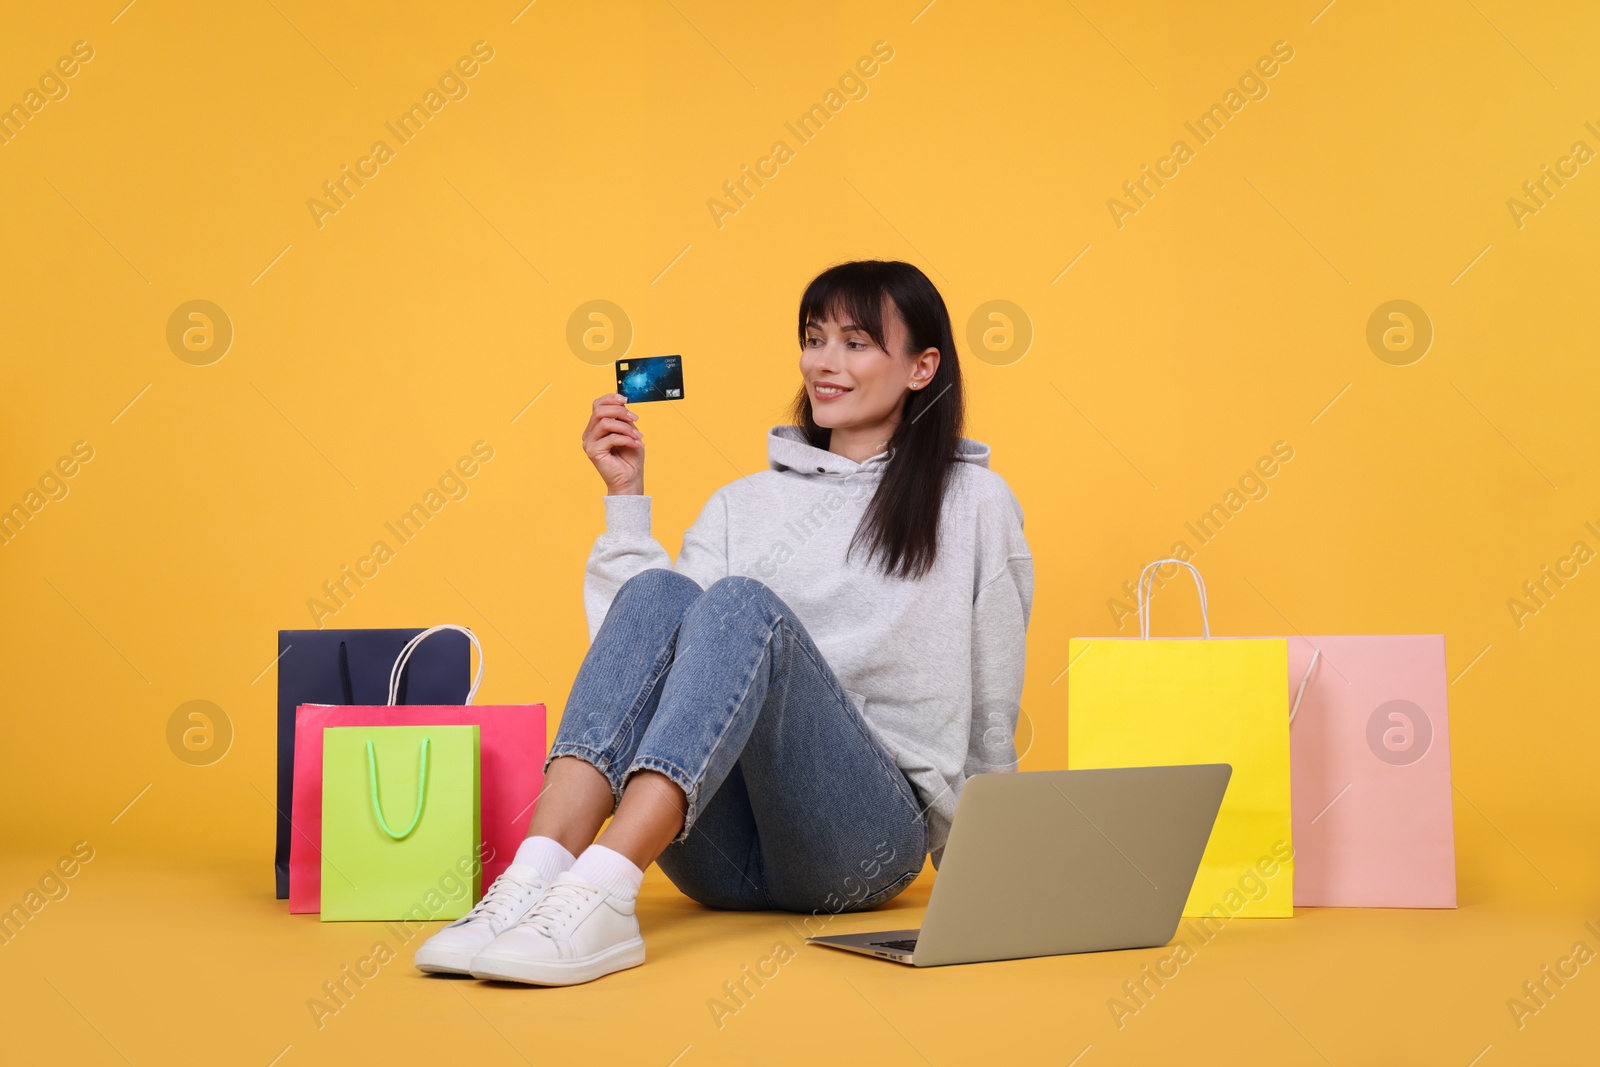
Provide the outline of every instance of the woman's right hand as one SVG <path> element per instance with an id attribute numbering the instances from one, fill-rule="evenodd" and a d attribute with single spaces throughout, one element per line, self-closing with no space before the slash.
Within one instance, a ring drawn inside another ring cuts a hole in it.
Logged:
<path id="1" fill-rule="evenodd" d="M 585 452 L 605 482 L 609 495 L 643 495 L 644 447 L 642 437 L 635 424 L 638 417 L 627 409 L 625 396 L 615 393 L 608 393 L 594 400 L 592 413 L 582 439 Z"/>

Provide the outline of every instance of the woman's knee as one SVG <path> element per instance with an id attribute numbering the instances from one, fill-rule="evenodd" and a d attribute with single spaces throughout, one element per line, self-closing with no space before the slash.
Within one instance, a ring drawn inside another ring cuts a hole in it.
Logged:
<path id="1" fill-rule="evenodd" d="M 701 594 L 701 588 L 697 582 L 685 575 L 666 567 L 652 567 L 638 572 L 626 580 L 618 589 L 617 597 L 639 598 L 652 603 L 665 598 L 689 600 Z"/>
<path id="2" fill-rule="evenodd" d="M 770 587 L 757 578 L 745 575 L 728 575 L 714 581 L 706 590 L 706 595 L 718 598 L 727 598 L 748 599 L 752 597 L 775 596 Z"/>
<path id="3" fill-rule="evenodd" d="M 784 606 L 775 593 L 759 579 L 742 575 L 730 575 L 716 580 L 707 587 L 694 604 L 694 613 L 703 619 L 714 619 L 720 624 L 731 618 L 736 618 L 753 606 L 760 608 L 754 615 L 767 619 Z"/>

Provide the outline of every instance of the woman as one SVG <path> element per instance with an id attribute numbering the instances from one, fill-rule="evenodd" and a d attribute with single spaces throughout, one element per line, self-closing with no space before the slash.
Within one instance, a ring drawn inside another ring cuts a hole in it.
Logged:
<path id="1" fill-rule="evenodd" d="M 918 875 L 930 850 L 937 870 L 959 791 L 972 773 L 1016 768 L 1014 743 L 1034 576 L 1019 505 L 1003 479 L 988 468 L 989 447 L 962 437 L 963 389 L 949 317 L 941 296 L 921 270 L 901 262 L 864 261 L 832 266 L 806 288 L 799 311 L 801 387 L 792 407 L 796 425 L 774 426 L 768 438 L 770 468 L 715 491 L 684 539 L 676 564 L 651 535 L 638 419 L 616 393 L 595 400 L 583 447 L 607 485 L 606 526 L 589 557 L 584 595 L 592 643 L 569 696 L 546 766 L 547 783 L 515 860 L 469 915 L 438 932 L 415 955 L 419 968 L 546 985 L 582 982 L 644 962 L 644 945 L 633 909 L 645 867 L 655 861 L 682 892 L 707 907 L 833 913 L 871 908 L 897 895 Z"/>

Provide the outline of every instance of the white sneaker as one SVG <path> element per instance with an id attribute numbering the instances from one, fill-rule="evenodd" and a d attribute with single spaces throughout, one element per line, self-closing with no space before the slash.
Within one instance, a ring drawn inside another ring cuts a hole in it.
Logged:
<path id="1" fill-rule="evenodd" d="M 496 878 L 482 899 L 464 916 L 441 929 L 416 950 L 413 963 L 421 972 L 469 974 L 472 958 L 505 931 L 515 926 L 534 905 L 548 884 L 535 873 L 527 877 L 517 877 L 508 869 Z"/>
<path id="2" fill-rule="evenodd" d="M 621 899 L 569 871 L 557 876 L 519 923 L 504 932 L 471 960 L 470 972 L 474 977 L 514 981 L 539 985 L 566 985 L 586 982 L 618 970 L 634 967 L 645 961 L 645 948 L 632 900 Z"/>

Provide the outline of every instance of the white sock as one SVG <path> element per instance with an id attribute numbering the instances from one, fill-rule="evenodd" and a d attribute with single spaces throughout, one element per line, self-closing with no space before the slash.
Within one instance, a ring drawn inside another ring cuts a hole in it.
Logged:
<path id="1" fill-rule="evenodd" d="M 520 846 L 508 870 L 515 876 L 526 878 L 536 878 L 547 883 L 573 865 L 575 857 L 556 840 L 543 836 L 529 836 Z"/>
<path id="2" fill-rule="evenodd" d="M 636 900 L 643 878 L 643 871 L 625 856 L 601 844 L 590 844 L 570 868 L 570 872 L 622 899 Z"/>

